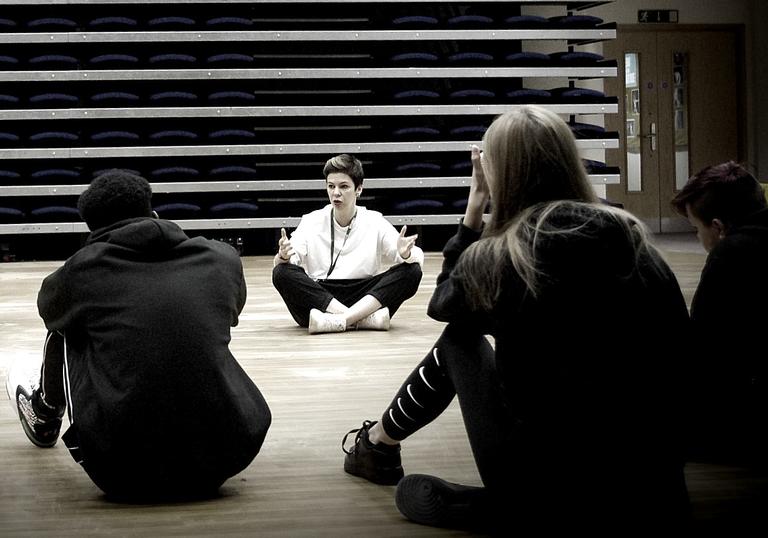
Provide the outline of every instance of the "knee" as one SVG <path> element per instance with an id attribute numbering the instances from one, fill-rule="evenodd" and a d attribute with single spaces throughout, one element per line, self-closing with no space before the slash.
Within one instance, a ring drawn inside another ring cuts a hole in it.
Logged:
<path id="1" fill-rule="evenodd" d="M 281 289 L 284 285 L 290 278 L 290 274 L 292 270 L 292 264 L 286 263 L 282 263 L 274 266 L 272 273 L 272 280 L 273 284 L 277 289 Z"/>
<path id="2" fill-rule="evenodd" d="M 416 263 L 411 264 L 404 264 L 403 275 L 404 286 L 411 292 L 411 295 L 415 294 L 422 278 L 422 270 L 420 265 Z"/>

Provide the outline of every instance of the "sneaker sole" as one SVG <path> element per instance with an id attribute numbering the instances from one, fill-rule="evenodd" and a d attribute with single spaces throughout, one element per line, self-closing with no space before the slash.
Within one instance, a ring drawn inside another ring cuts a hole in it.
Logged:
<path id="1" fill-rule="evenodd" d="M 453 484 L 433 476 L 415 474 L 407 476 L 399 483 L 396 492 L 395 499 L 397 508 L 405 517 L 414 522 L 430 526 L 466 529 L 478 527 L 478 522 L 472 517 L 470 499 L 471 494 L 482 489 L 474 487 Z"/>

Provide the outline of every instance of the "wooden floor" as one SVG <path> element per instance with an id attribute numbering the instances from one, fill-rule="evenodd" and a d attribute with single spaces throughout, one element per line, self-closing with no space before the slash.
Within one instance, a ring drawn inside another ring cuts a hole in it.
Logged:
<path id="1" fill-rule="evenodd" d="M 271 260 L 265 257 L 243 258 L 250 296 L 232 340 L 233 353 L 264 394 L 273 411 L 273 423 L 262 450 L 250 467 L 224 485 L 221 498 L 191 503 L 157 505 L 126 505 L 107 502 L 61 445 L 43 451 L 27 441 L 3 391 L 0 412 L 0 536 L 205 536 L 218 535 L 241 536 L 454 536 L 463 534 L 411 524 L 400 516 L 393 503 L 394 488 L 377 486 L 343 473 L 341 439 L 348 430 L 357 427 L 363 419 L 377 419 L 402 381 L 440 333 L 443 325 L 429 319 L 425 312 L 441 259 L 438 253 L 427 254 L 424 278 L 417 296 L 402 307 L 388 332 L 367 332 L 311 336 L 295 326 L 270 282 Z M 35 299 L 42 278 L 56 268 L 61 262 L 0 264 L 0 381 L 4 388 L 7 368 L 14 360 L 39 361 L 45 331 L 36 313 Z M 403 444 L 403 462 L 406 472 L 433 473 L 451 481 L 480 484 L 455 401 L 444 415 Z M 702 519 L 713 517 L 751 491 L 743 485 L 756 483 L 744 470 L 689 465 L 695 513 Z M 677 274 L 689 302 L 705 256 L 692 237 L 669 237 L 660 242 Z"/>

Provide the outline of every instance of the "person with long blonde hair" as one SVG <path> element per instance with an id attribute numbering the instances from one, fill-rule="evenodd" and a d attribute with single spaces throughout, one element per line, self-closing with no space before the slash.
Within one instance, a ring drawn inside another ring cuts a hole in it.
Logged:
<path id="1" fill-rule="evenodd" d="M 664 523 L 681 524 L 686 518 L 688 503 L 680 435 L 681 376 L 679 351 L 666 341 L 678 342 L 689 321 L 686 306 L 676 278 L 651 242 L 643 223 L 625 211 L 600 202 L 590 186 L 571 131 L 559 116 L 541 107 L 524 106 L 497 117 L 483 137 L 483 150 L 472 147 L 473 175 L 463 222 L 444 250 L 444 263 L 427 313 L 434 319 L 448 323 L 440 338 L 403 384 L 379 421 L 364 421 L 351 447 L 345 447 L 345 471 L 380 484 L 397 484 L 396 505 L 406 517 L 421 524 L 477 530 L 506 531 L 525 523 L 537 524 L 540 530 L 558 526 L 619 529 Z M 457 396 L 483 487 L 461 485 L 423 474 L 403 475 L 399 443 L 440 415 Z M 490 200 L 491 216 L 484 225 L 483 212 Z M 485 335 L 494 336 L 493 347 Z"/>

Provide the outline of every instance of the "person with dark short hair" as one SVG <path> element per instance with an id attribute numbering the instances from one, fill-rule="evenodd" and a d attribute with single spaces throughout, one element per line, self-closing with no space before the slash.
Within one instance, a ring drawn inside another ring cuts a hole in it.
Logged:
<path id="1" fill-rule="evenodd" d="M 349 154 L 341 154 L 328 160 L 323 168 L 329 205 L 305 215 L 289 239 L 283 228 L 274 260 L 273 283 L 297 324 L 308 329 L 310 334 L 346 331 L 350 329 L 389 330 L 391 318 L 405 300 L 415 295 L 422 277 L 423 251 L 415 245 L 416 235 L 406 235 L 407 226 L 403 226 L 399 232 L 378 212 L 357 205 L 357 199 L 363 191 L 363 162 Z"/>
<path id="2" fill-rule="evenodd" d="M 698 238 L 708 254 L 691 306 L 690 312 L 694 334 L 691 362 L 692 403 L 691 458 L 746 463 L 765 463 L 768 459 L 768 360 L 762 347 L 768 319 L 768 206 L 762 185 L 741 165 L 731 161 L 704 168 L 693 176 L 672 201 L 672 206 L 696 228 Z"/>
<path id="3" fill-rule="evenodd" d="M 270 409 L 259 390 L 229 351 L 230 328 L 236 325 L 246 299 L 246 287 L 240 257 L 230 245 L 200 237 L 190 238 L 175 223 L 157 218 L 151 207 L 151 186 L 144 178 L 122 170 L 110 170 L 96 177 L 80 197 L 77 206 L 91 233 L 85 245 L 43 281 L 38 297 L 38 310 L 48 330 L 41 371 L 31 380 L 25 364 L 12 365 L 6 387 L 30 442 L 42 448 L 55 446 L 66 410 L 71 425 L 62 438 L 74 458 L 109 497 L 141 502 L 213 495 L 226 479 L 245 469 L 258 453 L 271 422 Z"/>

